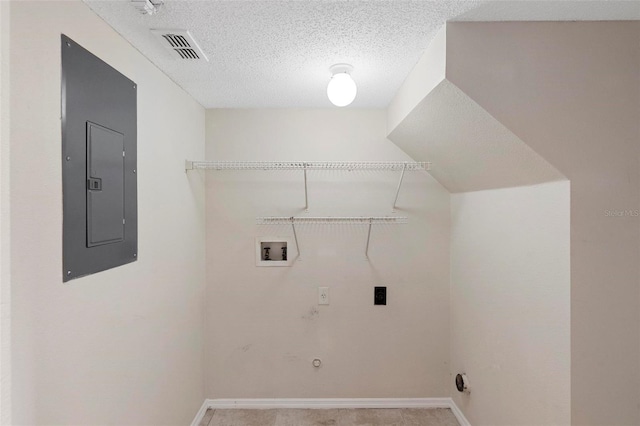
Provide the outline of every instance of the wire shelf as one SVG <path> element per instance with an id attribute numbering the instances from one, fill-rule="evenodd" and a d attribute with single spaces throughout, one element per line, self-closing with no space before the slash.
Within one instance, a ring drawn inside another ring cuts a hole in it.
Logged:
<path id="1" fill-rule="evenodd" d="M 407 224 L 408 220 L 407 217 L 397 217 L 392 217 L 260 217 L 256 218 L 256 223 L 259 225 L 282 225 L 301 224 L 337 224 L 341 225 L 348 224 L 359 224 L 363 225 L 378 224 Z"/>
<path id="2" fill-rule="evenodd" d="M 349 171 L 358 170 L 401 171 L 426 171 L 430 170 L 431 162 L 405 162 L 355 161 L 351 162 L 347 161 L 293 161 L 289 162 L 285 161 L 276 162 L 254 161 L 193 161 L 187 160 L 185 164 L 185 170 L 212 170 L 216 171 L 235 170 L 263 170 L 267 171 L 290 170 L 345 170 Z"/>
<path id="3" fill-rule="evenodd" d="M 405 162 L 395 161 L 391 162 L 375 161 L 284 161 L 277 162 L 253 161 L 197 161 L 185 160 L 185 170 L 211 170 L 215 171 L 238 170 L 272 171 L 285 170 L 298 170 L 303 172 L 305 196 L 305 211 L 309 209 L 307 178 L 307 172 L 310 170 L 333 170 L 337 171 L 341 170 L 348 171 L 371 170 L 400 172 L 399 179 L 391 211 L 395 211 L 405 172 L 410 171 L 429 171 L 431 166 L 431 162 Z"/>
<path id="4" fill-rule="evenodd" d="M 371 233 L 372 225 L 383 224 L 404 224 L 408 223 L 407 217 L 258 217 L 255 222 L 259 225 L 291 225 L 298 255 L 298 260 L 300 260 L 300 247 L 296 230 L 296 225 L 305 224 L 334 224 L 343 225 L 347 224 L 368 225 L 368 230 L 365 249 L 365 258 L 369 259 L 368 255 L 371 237 Z"/>

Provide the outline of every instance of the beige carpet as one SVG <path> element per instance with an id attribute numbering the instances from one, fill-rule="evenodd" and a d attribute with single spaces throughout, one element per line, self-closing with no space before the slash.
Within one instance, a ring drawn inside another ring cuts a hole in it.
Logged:
<path id="1" fill-rule="evenodd" d="M 438 409 L 269 409 L 265 410 L 225 409 L 208 410 L 199 426 L 347 426 L 351 425 L 364 426 L 460 426 L 450 409 L 440 408 Z"/>

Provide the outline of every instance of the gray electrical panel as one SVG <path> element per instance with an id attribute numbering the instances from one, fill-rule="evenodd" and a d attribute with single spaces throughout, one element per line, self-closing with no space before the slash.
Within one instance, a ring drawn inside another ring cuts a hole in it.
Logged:
<path id="1" fill-rule="evenodd" d="M 62 163 L 63 185 L 63 282 L 69 280 L 122 265 L 137 260 L 137 182 L 136 178 L 137 108 L 136 84 L 66 36 L 62 34 Z"/>

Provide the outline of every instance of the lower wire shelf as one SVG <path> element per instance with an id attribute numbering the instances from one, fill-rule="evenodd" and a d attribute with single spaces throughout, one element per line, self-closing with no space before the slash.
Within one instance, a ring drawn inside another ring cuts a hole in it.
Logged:
<path id="1" fill-rule="evenodd" d="M 387 224 L 408 224 L 408 217 L 392 217 L 260 217 L 256 218 L 257 225 L 291 225 L 295 241 L 299 259 L 301 255 L 295 224 L 325 224 L 348 225 L 368 225 L 368 231 L 365 252 L 365 256 L 368 260 L 368 252 L 370 241 L 372 225 Z"/>

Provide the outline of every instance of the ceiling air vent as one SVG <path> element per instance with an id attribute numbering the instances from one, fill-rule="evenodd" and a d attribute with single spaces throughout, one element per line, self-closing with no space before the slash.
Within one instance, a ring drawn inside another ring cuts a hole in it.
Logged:
<path id="1" fill-rule="evenodd" d="M 207 57 L 188 31 L 184 30 L 171 30 L 158 29 L 150 31 L 158 37 L 166 48 L 172 50 L 180 59 L 191 60 L 203 60 L 208 61 Z"/>

